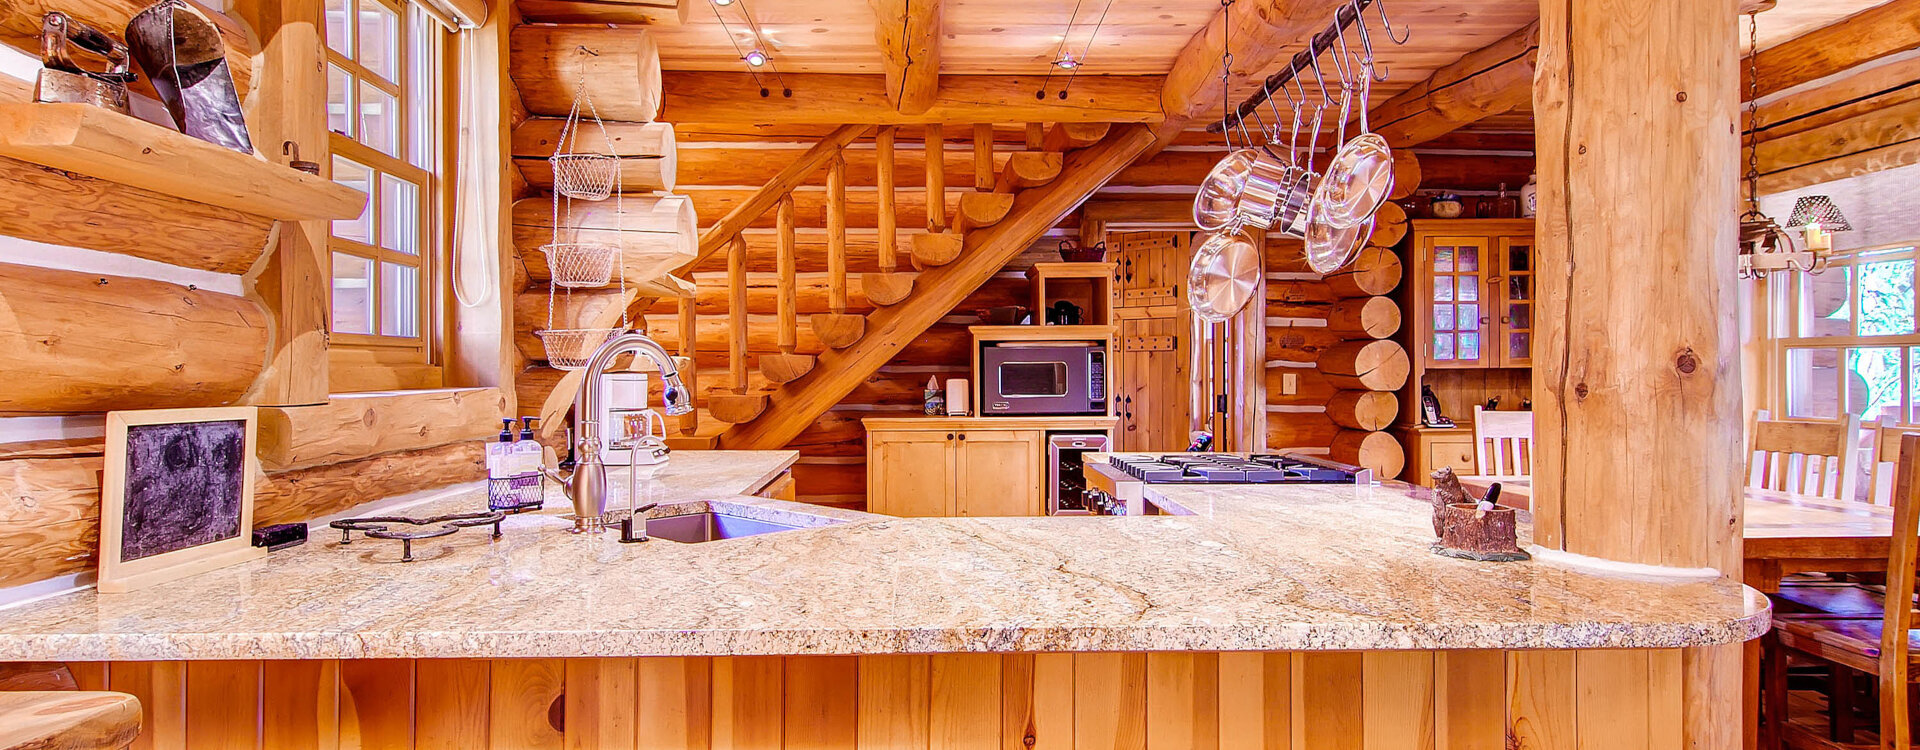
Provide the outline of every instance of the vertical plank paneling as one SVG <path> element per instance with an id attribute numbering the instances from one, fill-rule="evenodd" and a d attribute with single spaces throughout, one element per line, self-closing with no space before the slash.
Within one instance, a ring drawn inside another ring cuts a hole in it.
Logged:
<path id="1" fill-rule="evenodd" d="M 186 663 L 177 661 L 160 662 L 118 662 L 109 667 L 108 686 L 112 690 L 133 695 L 140 700 L 143 715 L 141 733 L 130 746 L 131 750 L 175 750 L 186 747 Z"/>
<path id="2" fill-rule="evenodd" d="M 1291 747 L 1291 654 L 1240 652 L 1219 654 L 1219 710 L 1220 744 L 1223 750 L 1286 750 Z"/>
<path id="3" fill-rule="evenodd" d="M 564 737 L 551 721 L 554 704 L 563 694 L 565 666 L 561 659 L 501 659 L 492 661 L 489 732 L 490 746 L 495 750 L 551 750 L 563 747 Z"/>
<path id="4" fill-rule="evenodd" d="M 1146 745 L 1145 722 L 1145 697 L 1146 659 L 1143 653 L 1083 653 L 1073 655 L 1075 669 L 1074 746 L 1080 750 L 1142 750 Z"/>
<path id="5" fill-rule="evenodd" d="M 260 708 L 262 663 L 258 661 L 193 661 L 186 665 L 186 746 L 193 748 L 221 748 L 225 750 L 240 750 L 260 747 L 258 716 Z"/>
<path id="6" fill-rule="evenodd" d="M 1070 654 L 1009 654 L 1002 659 L 1002 723 L 1001 748 L 1005 750 L 1046 750 L 1072 748 L 1074 740 L 1074 657 Z"/>
<path id="7" fill-rule="evenodd" d="M 341 660 L 339 670 L 339 695 L 340 741 L 344 747 L 387 750 L 410 750 L 413 746 L 413 713 L 414 661 L 405 659 Z"/>
<path id="8" fill-rule="evenodd" d="M 1436 656 L 1437 676 L 1434 689 L 1438 712 L 1437 729 L 1439 746 L 1448 750 L 1504 750 L 1506 726 L 1504 711 L 1500 709 L 1499 696 L 1505 696 L 1506 662 L 1504 653 L 1497 651 L 1444 651 Z"/>
<path id="9" fill-rule="evenodd" d="M 1574 708 L 1575 682 L 1575 657 L 1572 651 L 1517 651 L 1507 653 L 1508 673 L 1508 722 L 1517 750 L 1556 750 L 1575 747 Z"/>
<path id="10" fill-rule="evenodd" d="M 858 746 L 864 750 L 923 750 L 928 747 L 930 698 L 930 657 L 919 655 L 877 655 L 860 657 L 860 682 L 858 700 Z"/>
<path id="11" fill-rule="evenodd" d="M 1149 653 L 1147 658 L 1147 746 L 1159 750 L 1218 750 L 1220 743 L 1220 678 L 1219 655 L 1210 653 Z"/>
<path id="12" fill-rule="evenodd" d="M 1650 748 L 1681 748 L 1687 744 L 1687 728 L 1685 715 L 1683 653 L 1679 648 L 1646 651 L 1648 660 L 1647 699 L 1649 721 L 1648 728 L 1648 743 Z"/>
<path id="13" fill-rule="evenodd" d="M 99 691 L 107 689 L 107 662 L 65 662 L 75 681 L 77 689 L 81 691 Z"/>
<path id="14" fill-rule="evenodd" d="M 714 697 L 712 711 L 713 724 L 712 735 L 713 747 L 722 750 L 777 750 L 783 742 L 782 706 L 784 660 L 780 657 L 722 657 L 714 659 L 712 679 Z"/>
<path id="15" fill-rule="evenodd" d="M 637 663 L 639 732 L 638 745 L 645 750 L 701 750 L 711 747 L 712 711 L 713 698 L 711 677 L 712 659 L 701 657 L 640 658 Z"/>
<path id="16" fill-rule="evenodd" d="M 565 707 L 564 746 L 570 750 L 632 750 L 637 739 L 634 707 L 638 705 L 635 659 L 615 659 L 582 658 L 565 660 L 564 703 Z"/>
<path id="17" fill-rule="evenodd" d="M 842 750 L 856 744 L 859 697 L 860 664 L 857 656 L 812 656 L 787 658 L 784 691 L 784 746 L 790 750 Z"/>
<path id="18" fill-rule="evenodd" d="M 448 659 L 424 659 L 416 661 L 416 750 L 474 750 L 487 746 L 490 730 L 491 662 L 482 660 Z"/>
<path id="19" fill-rule="evenodd" d="M 262 731 L 265 746 L 273 750 L 333 750 L 340 747 L 338 701 L 339 662 L 334 660 L 276 660 L 263 663 Z"/>
<path id="20" fill-rule="evenodd" d="M 1650 742 L 1651 718 L 1648 703 L 1649 660 L 1647 650 L 1586 650 L 1575 653 L 1575 726 L 1578 750 L 1650 750 L 1655 747 Z M 1660 745 L 1664 750 L 1677 745 Z"/>
<path id="21" fill-rule="evenodd" d="M 1365 652 L 1363 658 L 1364 749 L 1369 750 L 1430 750 L 1435 747 L 1435 672 L 1436 654 L 1432 652 L 1412 651 L 1408 652 Z M 1495 699 L 1496 694 L 1483 695 L 1480 709 L 1498 719 L 1503 709 Z"/>
<path id="22" fill-rule="evenodd" d="M 930 657 L 930 747 L 934 750 L 997 750 L 1000 745 L 1002 695 L 1001 654 L 937 654 Z"/>
<path id="23" fill-rule="evenodd" d="M 1295 681 L 1293 730 L 1295 750 L 1361 750 L 1363 741 L 1363 653 L 1298 653 L 1293 658 Z"/>

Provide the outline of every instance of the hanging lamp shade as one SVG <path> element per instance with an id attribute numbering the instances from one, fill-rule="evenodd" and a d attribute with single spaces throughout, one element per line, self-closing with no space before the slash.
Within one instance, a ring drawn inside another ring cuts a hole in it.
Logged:
<path id="1" fill-rule="evenodd" d="M 1843 214 L 1827 195 L 1801 197 L 1797 200 L 1786 226 L 1797 228 L 1809 226 L 1816 223 L 1825 231 L 1830 232 L 1852 231 L 1852 228 Z"/>

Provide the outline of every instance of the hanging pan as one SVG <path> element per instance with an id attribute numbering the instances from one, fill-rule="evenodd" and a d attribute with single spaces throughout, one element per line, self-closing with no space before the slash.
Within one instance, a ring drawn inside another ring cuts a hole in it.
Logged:
<path id="1" fill-rule="evenodd" d="M 1249 303 L 1264 271 L 1258 247 L 1251 237 L 1240 229 L 1213 234 L 1195 251 L 1188 281 L 1188 304 L 1196 316 L 1208 322 L 1221 322 L 1229 319 Z"/>
<path id="2" fill-rule="evenodd" d="M 1193 220 L 1201 230 L 1218 232 L 1234 220 L 1241 194 L 1258 153 L 1255 149 L 1242 148 L 1232 151 L 1216 164 L 1199 186 L 1193 206 Z"/>
<path id="3" fill-rule="evenodd" d="M 1335 57 L 1340 69 L 1342 89 L 1340 130 L 1343 137 L 1356 86 L 1359 90 L 1358 116 L 1359 134 L 1351 140 L 1345 140 L 1329 163 L 1314 197 L 1317 210 L 1313 213 L 1336 228 L 1349 228 L 1372 216 L 1386 200 L 1394 184 L 1392 150 L 1384 138 L 1370 131 L 1367 110 L 1374 76 L 1370 45 L 1363 29 L 1361 33 L 1366 55 L 1356 62 L 1347 62 L 1344 33 L 1340 41 L 1342 49 Z"/>

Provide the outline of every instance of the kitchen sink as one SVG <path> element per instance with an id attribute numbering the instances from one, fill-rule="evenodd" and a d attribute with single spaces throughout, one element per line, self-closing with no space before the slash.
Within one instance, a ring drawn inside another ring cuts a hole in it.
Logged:
<path id="1" fill-rule="evenodd" d="M 651 518 L 646 520 L 646 532 L 649 536 L 681 543 L 697 543 L 752 536 L 795 529 L 800 527 L 773 523 L 715 512 L 703 512 L 681 515 Z"/>

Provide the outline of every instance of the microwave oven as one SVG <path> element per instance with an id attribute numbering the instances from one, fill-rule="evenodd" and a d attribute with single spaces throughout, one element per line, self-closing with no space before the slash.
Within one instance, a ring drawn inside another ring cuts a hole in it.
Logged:
<path id="1" fill-rule="evenodd" d="M 982 415 L 1102 416 L 1106 414 L 1106 351 L 1104 343 L 1009 343 L 983 347 L 980 359 L 979 396 Z"/>

